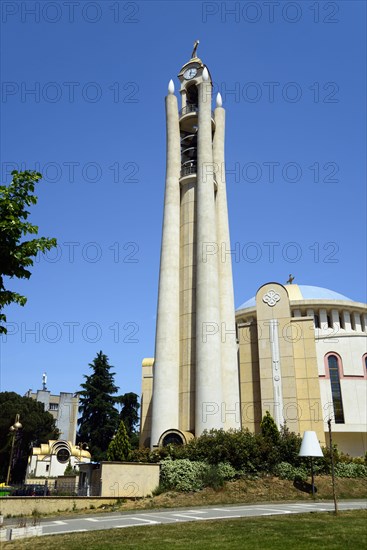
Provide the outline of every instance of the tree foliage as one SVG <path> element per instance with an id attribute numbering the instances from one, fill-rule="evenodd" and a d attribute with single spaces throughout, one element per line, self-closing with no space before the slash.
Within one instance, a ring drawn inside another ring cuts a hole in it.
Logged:
<path id="1" fill-rule="evenodd" d="M 132 392 L 128 392 L 118 397 L 115 402 L 121 406 L 120 416 L 119 414 L 120 420 L 124 423 L 126 430 L 128 436 L 130 441 L 130 445 L 134 448 L 138 447 L 139 441 L 137 430 L 139 419 L 139 407 L 140 409 L 139 399 L 138 395 Z"/>
<path id="2" fill-rule="evenodd" d="M 80 400 L 79 412 L 82 414 L 78 421 L 79 427 L 78 439 L 81 441 L 88 443 L 93 460 L 102 460 L 106 458 L 107 449 L 112 438 L 117 429 L 119 420 L 119 415 L 117 410 L 114 405 L 116 398 L 112 396 L 117 393 L 118 389 L 114 383 L 114 373 L 109 370 L 114 367 L 109 366 L 108 357 L 100 351 L 89 366 L 92 370 L 92 374 L 88 376 L 84 374 L 85 383 L 81 384 L 82 390 L 79 392 Z"/>
<path id="3" fill-rule="evenodd" d="M 129 457 L 130 451 L 131 449 L 128 435 L 123 421 L 121 421 L 117 432 L 111 441 L 108 447 L 107 452 L 107 461 L 127 461 Z"/>
<path id="4" fill-rule="evenodd" d="M 260 426 L 261 432 L 264 437 L 276 444 L 279 440 L 279 431 L 274 420 L 271 415 L 269 411 L 266 411 L 266 413 L 262 419 Z"/>
<path id="5" fill-rule="evenodd" d="M 0 185 L 0 299 L 0 333 L 6 333 L 6 316 L 2 311 L 5 306 L 14 303 L 24 306 L 28 298 L 16 292 L 6 289 L 4 277 L 23 279 L 29 279 L 31 275 L 29 268 L 33 265 L 33 258 L 40 252 L 44 252 L 56 246 L 56 239 L 43 237 L 25 240 L 26 235 L 38 235 L 38 226 L 34 225 L 27 221 L 30 213 L 26 208 L 37 203 L 37 198 L 34 194 L 35 185 L 42 177 L 40 173 L 32 171 L 12 171 L 13 180 L 8 186 Z"/>
<path id="6" fill-rule="evenodd" d="M 37 401 L 29 397 L 23 397 L 14 392 L 0 392 L 0 477 L 1 481 L 5 481 L 10 457 L 10 453 L 12 438 L 10 428 L 14 423 L 16 414 L 20 414 L 20 421 L 22 428 L 17 431 L 16 436 L 13 456 L 12 477 L 13 482 L 19 482 L 23 481 L 27 464 L 28 457 L 33 446 L 37 446 L 41 443 L 44 443 L 51 439 L 58 439 L 58 431 L 55 426 L 55 421 L 52 415 L 44 410 L 44 404 Z"/>

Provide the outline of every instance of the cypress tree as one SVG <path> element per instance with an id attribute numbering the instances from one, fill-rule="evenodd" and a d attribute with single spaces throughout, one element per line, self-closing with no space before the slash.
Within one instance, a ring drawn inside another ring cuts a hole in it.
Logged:
<path id="1" fill-rule="evenodd" d="M 268 411 L 267 411 L 260 424 L 260 426 L 262 435 L 273 443 L 275 444 L 279 442 L 280 434 L 274 420 Z"/>
<path id="2" fill-rule="evenodd" d="M 107 460 L 112 461 L 124 461 L 128 460 L 131 448 L 125 426 L 123 421 L 121 421 L 118 430 L 116 434 L 111 441 L 108 448 L 107 453 Z"/>

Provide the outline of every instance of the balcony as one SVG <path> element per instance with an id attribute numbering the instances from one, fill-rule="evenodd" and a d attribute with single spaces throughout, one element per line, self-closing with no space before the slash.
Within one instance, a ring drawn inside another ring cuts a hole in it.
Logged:
<path id="1" fill-rule="evenodd" d="M 197 170 L 197 166 L 196 162 L 191 162 L 187 164 L 184 164 L 181 169 L 181 178 L 194 174 L 196 174 Z"/>
<path id="2" fill-rule="evenodd" d="M 194 104 L 187 104 L 187 105 L 179 110 L 180 118 L 188 114 L 195 113 L 195 115 L 198 111 L 199 110 L 198 105 Z M 213 120 L 214 118 L 214 111 L 211 111 L 211 116 Z"/>
<path id="3" fill-rule="evenodd" d="M 198 105 L 194 104 L 188 104 L 179 110 L 179 115 L 180 123 L 180 127 L 182 131 L 190 132 L 194 132 L 194 126 L 197 126 L 198 110 L 199 110 Z M 215 124 L 214 117 L 214 113 L 212 110 L 211 113 L 212 127 L 214 131 Z"/>

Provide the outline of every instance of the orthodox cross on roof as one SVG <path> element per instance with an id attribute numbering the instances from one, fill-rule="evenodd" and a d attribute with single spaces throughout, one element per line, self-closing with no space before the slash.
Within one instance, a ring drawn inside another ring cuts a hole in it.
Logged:
<path id="1" fill-rule="evenodd" d="M 199 40 L 196 40 L 194 43 L 194 47 L 192 53 L 191 58 L 194 58 L 198 56 L 196 54 L 199 43 Z"/>
<path id="2" fill-rule="evenodd" d="M 291 275 L 293 274 L 289 274 L 289 278 L 286 283 L 287 284 L 292 284 L 295 277 L 293 276 Z"/>

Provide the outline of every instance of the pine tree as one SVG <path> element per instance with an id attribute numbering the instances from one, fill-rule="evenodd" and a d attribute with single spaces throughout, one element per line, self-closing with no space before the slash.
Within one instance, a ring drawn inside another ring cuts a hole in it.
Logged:
<path id="1" fill-rule="evenodd" d="M 79 392 L 80 400 L 79 412 L 81 413 L 81 418 L 77 421 L 80 426 L 78 436 L 80 441 L 89 445 L 93 460 L 102 460 L 106 458 L 106 452 L 111 439 L 117 428 L 119 415 L 117 410 L 114 405 L 115 401 L 113 394 L 117 393 L 118 389 L 114 383 L 114 379 L 115 373 L 110 372 L 111 366 L 108 362 L 108 357 L 100 351 L 97 356 L 89 366 L 93 372 L 90 376 L 84 375 L 86 381 L 80 386 L 84 389 Z"/>
<path id="2" fill-rule="evenodd" d="M 128 460 L 129 454 L 131 449 L 128 435 L 123 421 L 121 421 L 118 430 L 116 434 L 111 441 L 108 448 L 107 453 L 107 460 L 112 461 L 124 461 Z"/>

